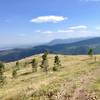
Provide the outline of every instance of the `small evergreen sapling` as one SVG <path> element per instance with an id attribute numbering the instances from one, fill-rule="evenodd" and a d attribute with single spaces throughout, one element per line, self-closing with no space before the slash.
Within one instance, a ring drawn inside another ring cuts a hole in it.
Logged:
<path id="1" fill-rule="evenodd" d="M 61 65 L 60 60 L 58 56 L 55 56 L 54 60 L 54 64 L 53 71 L 57 71 L 58 69 Z"/>
<path id="2" fill-rule="evenodd" d="M 1 61 L 0 63 L 0 87 L 2 87 L 3 86 L 5 81 L 4 72 L 4 65 Z"/>
<path id="3" fill-rule="evenodd" d="M 38 64 L 35 58 L 34 58 L 31 63 L 32 63 L 32 72 L 37 72 L 37 66 Z"/>
<path id="4" fill-rule="evenodd" d="M 48 61 L 48 57 L 47 59 L 48 53 L 46 50 L 42 56 L 42 61 L 40 66 L 43 70 L 43 71 L 47 73 L 48 71 L 48 66 L 49 68 Z"/>
<path id="5" fill-rule="evenodd" d="M 19 67 L 20 64 L 18 60 L 16 63 L 16 67 L 15 65 L 16 69 L 17 70 L 21 69 Z"/>
<path id="6" fill-rule="evenodd" d="M 43 71 L 47 73 L 48 71 L 48 67 L 49 67 L 48 63 L 48 59 L 46 59 L 45 61 L 44 59 L 44 64 Z"/>
<path id="7" fill-rule="evenodd" d="M 19 69 L 19 61 L 17 61 L 16 64 L 13 69 L 12 73 L 12 77 L 15 78 L 17 77 L 17 72 Z"/>
<path id="8" fill-rule="evenodd" d="M 88 51 L 88 54 L 92 59 L 93 55 L 93 49 L 91 47 Z"/>

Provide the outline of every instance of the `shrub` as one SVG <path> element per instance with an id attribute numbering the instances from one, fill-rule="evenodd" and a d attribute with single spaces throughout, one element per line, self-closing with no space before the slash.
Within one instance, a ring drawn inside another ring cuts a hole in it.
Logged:
<path id="1" fill-rule="evenodd" d="M 93 55 L 93 49 L 91 47 L 88 51 L 88 54 L 91 58 Z"/>
<path id="2" fill-rule="evenodd" d="M 37 66 L 38 64 L 35 58 L 32 60 L 32 72 L 37 72 Z"/>
<path id="3" fill-rule="evenodd" d="M 18 60 L 16 63 L 15 69 L 16 67 L 16 71 L 17 70 L 21 69 L 19 67 L 20 64 Z"/>
<path id="4" fill-rule="evenodd" d="M 19 61 L 17 61 L 13 69 L 12 73 L 12 77 L 15 78 L 16 78 L 17 74 L 17 72 L 19 69 Z"/>
<path id="5" fill-rule="evenodd" d="M 48 57 L 48 52 L 46 50 L 42 56 L 42 61 L 40 66 L 43 70 L 43 71 L 47 73 L 49 65 L 48 64 L 48 60 L 47 55 Z"/>
<path id="6" fill-rule="evenodd" d="M 54 60 L 54 64 L 53 71 L 57 71 L 58 69 L 61 65 L 60 60 L 58 56 L 55 56 Z"/>
<path id="7" fill-rule="evenodd" d="M 3 76 L 4 72 L 4 65 L 1 61 L 0 64 L 0 87 L 2 87 L 5 81 L 4 74 Z"/>

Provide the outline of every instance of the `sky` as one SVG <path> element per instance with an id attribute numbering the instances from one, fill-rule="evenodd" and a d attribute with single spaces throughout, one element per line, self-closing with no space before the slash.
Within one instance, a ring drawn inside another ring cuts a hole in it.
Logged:
<path id="1" fill-rule="evenodd" d="M 100 0 L 0 0 L 0 47 L 13 45 L 30 44 L 35 44 L 48 42 L 54 39 L 63 39 L 81 37 L 100 36 Z"/>

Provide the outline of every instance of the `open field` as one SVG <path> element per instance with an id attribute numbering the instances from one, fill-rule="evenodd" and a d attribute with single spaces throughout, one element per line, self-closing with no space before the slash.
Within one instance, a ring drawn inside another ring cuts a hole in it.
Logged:
<path id="1" fill-rule="evenodd" d="M 62 66 L 61 67 L 58 71 L 54 72 L 52 70 L 54 58 L 55 55 L 48 55 L 49 65 L 49 70 L 47 76 L 45 72 L 42 72 L 40 67 L 39 67 L 41 60 L 41 55 L 36 55 L 19 61 L 20 63 L 20 70 L 18 71 L 18 75 L 16 79 L 12 78 L 12 68 L 14 67 L 15 63 L 16 62 L 13 62 L 6 64 L 5 65 L 6 70 L 4 74 L 6 77 L 6 82 L 4 86 L 0 89 L 0 100 L 100 100 L 100 55 L 96 55 L 96 63 L 94 59 L 95 58 L 91 59 L 86 55 L 80 56 L 82 55 L 76 56 L 59 55 L 61 62 Z M 35 57 L 38 61 L 38 70 L 36 73 L 32 73 L 31 65 L 28 64 L 27 63 L 25 67 L 25 62 L 30 62 L 32 58 L 34 58 Z"/>

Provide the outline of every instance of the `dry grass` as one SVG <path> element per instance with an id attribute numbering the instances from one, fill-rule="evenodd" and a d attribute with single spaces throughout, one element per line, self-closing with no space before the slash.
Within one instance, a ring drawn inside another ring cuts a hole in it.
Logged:
<path id="1" fill-rule="evenodd" d="M 62 65 L 62 67 L 58 70 L 60 71 L 54 72 L 52 71 L 54 56 L 53 54 L 48 56 L 49 62 L 49 67 L 50 69 L 47 75 L 43 72 L 41 70 L 39 66 L 38 68 L 38 72 L 34 73 L 32 73 L 31 65 L 29 64 L 28 63 L 25 67 L 25 62 L 29 63 L 34 56 L 38 61 L 40 65 L 41 59 L 41 55 L 37 55 L 27 58 L 20 60 L 20 70 L 18 71 L 18 75 L 16 79 L 13 79 L 12 76 L 12 69 L 15 65 L 15 62 L 10 62 L 12 63 L 5 64 L 6 68 L 5 74 L 6 78 L 6 83 L 3 88 L 0 89 L 0 100 L 88 100 L 89 97 L 89 100 L 100 100 L 100 56 L 96 54 L 97 60 L 98 61 L 94 62 L 94 59 L 89 59 L 89 57 L 84 55 L 85 56 L 78 55 L 80 56 L 71 56 L 59 55 Z"/>

